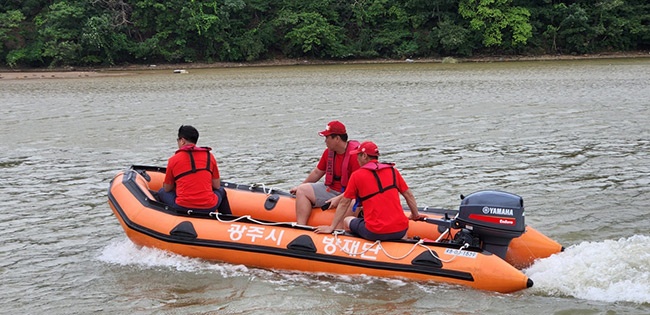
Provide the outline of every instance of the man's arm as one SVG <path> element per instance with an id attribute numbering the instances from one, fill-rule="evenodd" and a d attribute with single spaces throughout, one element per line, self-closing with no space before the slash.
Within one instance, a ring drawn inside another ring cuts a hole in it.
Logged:
<path id="1" fill-rule="evenodd" d="M 414 196 L 410 189 L 405 190 L 407 191 L 402 192 L 402 196 L 404 197 L 411 212 L 411 214 L 409 218 L 416 221 L 420 219 L 427 217 L 423 215 L 420 215 L 418 210 L 416 201 Z"/>
<path id="2" fill-rule="evenodd" d="M 325 171 L 319 170 L 316 166 L 302 183 L 315 183 L 319 181 L 325 173 Z M 291 187 L 290 192 L 291 194 L 295 194 L 297 189 L 297 186 L 292 188 Z"/>
<path id="3" fill-rule="evenodd" d="M 335 229 L 343 220 L 347 211 L 351 207 L 353 199 L 345 198 L 347 197 L 342 197 L 339 202 L 337 209 L 336 207 L 336 212 L 331 225 L 327 226 L 326 225 L 318 226 L 313 232 L 320 233 L 332 233 Z"/>
<path id="4" fill-rule="evenodd" d="M 175 184 L 171 184 L 163 183 L 163 188 L 165 192 L 169 192 L 173 190 L 174 190 L 175 186 Z"/>
<path id="5" fill-rule="evenodd" d="M 314 183 L 321 179 L 322 177 L 325 173 L 326 172 L 318 169 L 319 168 L 314 168 L 307 177 L 304 181 L 303 183 Z"/>

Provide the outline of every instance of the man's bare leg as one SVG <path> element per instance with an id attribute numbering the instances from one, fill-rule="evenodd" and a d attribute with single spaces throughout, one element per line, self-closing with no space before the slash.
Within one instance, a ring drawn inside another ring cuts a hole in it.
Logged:
<path id="1" fill-rule="evenodd" d="M 295 207 L 296 213 L 296 222 L 302 225 L 306 225 L 311 214 L 312 209 L 315 201 L 315 194 L 312 185 L 309 183 L 303 183 L 297 187 L 296 194 L 296 203 Z"/>

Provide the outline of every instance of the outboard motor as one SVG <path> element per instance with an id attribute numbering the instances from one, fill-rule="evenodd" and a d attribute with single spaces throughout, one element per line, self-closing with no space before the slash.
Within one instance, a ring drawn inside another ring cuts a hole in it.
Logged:
<path id="1" fill-rule="evenodd" d="M 457 238 L 472 239 L 477 237 L 482 244 L 482 248 L 495 254 L 504 259 L 510 242 L 514 238 L 521 236 L 525 230 L 523 198 L 517 195 L 500 191 L 486 190 L 475 192 L 462 198 L 458 216 L 455 221 L 455 228 L 462 229 L 456 236 Z"/>

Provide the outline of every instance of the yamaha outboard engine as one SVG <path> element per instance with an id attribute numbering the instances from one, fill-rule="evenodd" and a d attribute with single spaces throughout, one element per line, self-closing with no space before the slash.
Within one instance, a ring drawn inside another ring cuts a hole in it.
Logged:
<path id="1" fill-rule="evenodd" d="M 517 195 L 500 191 L 486 190 L 475 192 L 462 198 L 458 216 L 455 221 L 455 228 L 463 229 L 456 236 L 457 238 L 466 239 L 478 238 L 481 243 L 483 249 L 491 252 L 504 259 L 510 242 L 514 238 L 521 236 L 525 230 L 523 199 Z"/>

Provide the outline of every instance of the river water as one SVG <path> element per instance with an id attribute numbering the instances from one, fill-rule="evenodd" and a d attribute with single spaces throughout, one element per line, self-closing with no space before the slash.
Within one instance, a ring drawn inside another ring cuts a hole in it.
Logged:
<path id="1" fill-rule="evenodd" d="M 0 170 L 3 176 L 0 185 L 0 273 L 2 313 L 9 314 L 303 314 L 650 314 L 650 110 L 650 59 L 489 63 L 296 66 L 191 70 L 186 75 L 163 71 L 128 72 L 121 76 L 63 79 L 0 80 Z M 524 272 L 535 281 L 535 287 L 507 295 L 446 285 L 400 280 L 310 274 L 258 269 L 186 258 L 147 248 L 137 248 L 128 240 L 107 204 L 107 189 L 113 175 L 133 164 L 163 165 L 176 148 L 176 131 L 181 124 L 193 124 L 201 133 L 199 144 L 213 147 L 224 180 L 242 183 L 260 183 L 287 190 L 302 181 L 315 164 L 325 145 L 317 133 L 333 118 L 344 122 L 352 139 L 376 141 L 386 161 L 395 161 L 421 206 L 458 208 L 459 195 L 482 189 L 500 189 L 521 195 L 525 199 L 527 224 L 565 245 L 566 251 L 535 263 Z"/>

